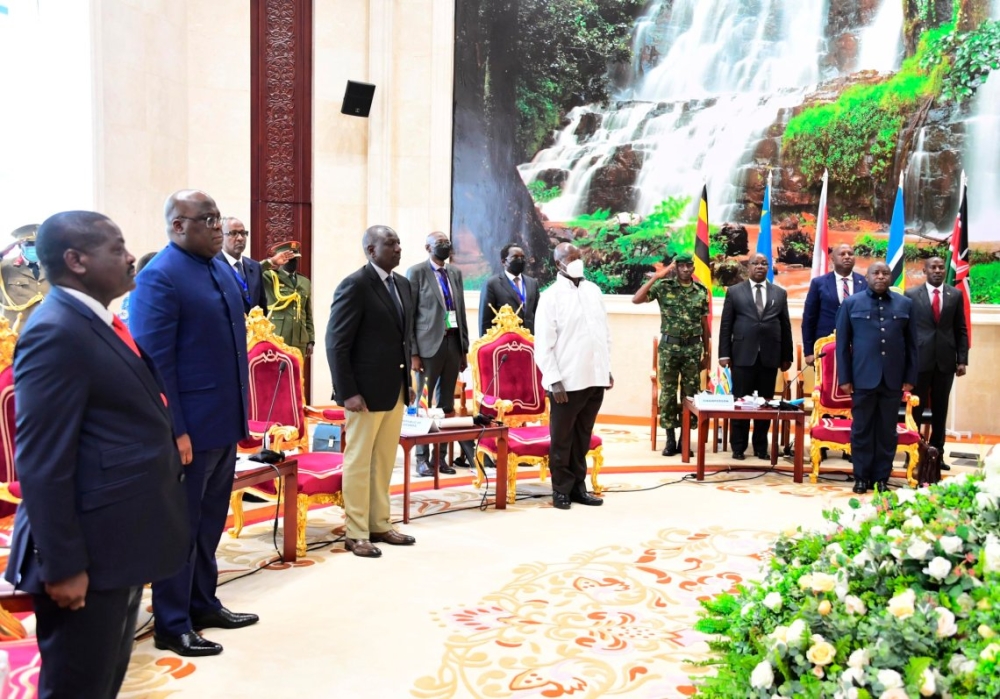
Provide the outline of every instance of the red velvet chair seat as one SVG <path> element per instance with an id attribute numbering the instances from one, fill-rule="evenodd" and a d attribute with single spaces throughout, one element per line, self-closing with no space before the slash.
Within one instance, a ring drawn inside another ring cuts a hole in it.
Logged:
<path id="1" fill-rule="evenodd" d="M 343 470 L 343 454 L 334 452 L 316 452 L 292 455 L 287 458 L 297 460 L 298 466 L 298 494 L 311 495 L 337 493 L 342 491 Z M 256 487 L 262 491 L 272 495 L 276 495 L 274 480 Z"/>
<path id="2" fill-rule="evenodd" d="M 322 415 L 325 420 L 335 421 L 342 421 L 346 420 L 346 411 L 342 408 L 328 408 L 322 410 Z"/>
<path id="3" fill-rule="evenodd" d="M 508 430 L 508 450 L 516 455 L 523 456 L 547 457 L 549 453 L 550 435 L 549 426 L 535 426 L 512 428 Z M 480 442 L 480 446 L 491 452 L 496 454 L 496 438 L 490 437 L 484 437 Z M 594 450 L 602 445 L 602 439 L 594 433 L 591 438 L 589 449 Z"/>
<path id="4" fill-rule="evenodd" d="M 851 437 L 851 428 L 852 420 L 848 419 L 824 418 L 811 431 L 811 437 L 816 440 L 844 444 L 849 444 Z M 897 424 L 897 432 L 900 445 L 909 445 L 919 443 L 920 438 L 918 433 L 908 429 L 902 424 Z"/>

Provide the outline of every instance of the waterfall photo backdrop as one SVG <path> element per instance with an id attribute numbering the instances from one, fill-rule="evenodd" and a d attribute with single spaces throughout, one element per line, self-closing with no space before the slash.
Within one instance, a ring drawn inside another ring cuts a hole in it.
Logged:
<path id="1" fill-rule="evenodd" d="M 583 249 L 589 277 L 607 293 L 631 294 L 676 252 L 693 250 L 699 198 L 707 188 L 711 265 L 717 294 L 746 275 L 745 259 L 755 249 L 769 175 L 775 281 L 800 298 L 808 287 L 823 174 L 828 171 L 829 246 L 845 242 L 855 246 L 859 272 L 885 253 L 895 200 L 902 181 L 907 284 L 922 282 L 922 258 L 947 253 L 960 205 L 962 173 L 966 175 L 972 297 L 975 303 L 1000 303 L 1000 47 L 1000 0 L 457 0 L 456 11 L 452 231 L 456 256 L 471 290 L 500 269 L 499 251 L 507 242 L 522 245 L 529 260 L 528 271 L 546 282 L 552 279 L 551 248 L 560 241 L 572 241 Z"/>

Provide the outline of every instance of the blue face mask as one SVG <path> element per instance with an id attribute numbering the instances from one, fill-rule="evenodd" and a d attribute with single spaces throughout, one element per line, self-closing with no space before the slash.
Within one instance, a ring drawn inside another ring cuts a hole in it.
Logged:
<path id="1" fill-rule="evenodd" d="M 27 262 L 31 264 L 38 264 L 38 259 L 36 247 L 33 245 L 26 245 L 22 247 L 22 255 Z"/>

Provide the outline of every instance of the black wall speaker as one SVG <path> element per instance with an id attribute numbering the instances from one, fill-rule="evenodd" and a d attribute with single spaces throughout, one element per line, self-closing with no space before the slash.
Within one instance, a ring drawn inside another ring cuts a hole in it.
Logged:
<path id="1" fill-rule="evenodd" d="M 374 84 L 352 81 L 348 81 L 342 106 L 341 113 L 354 116 L 365 117 L 369 116 L 374 94 L 375 88 Z"/>

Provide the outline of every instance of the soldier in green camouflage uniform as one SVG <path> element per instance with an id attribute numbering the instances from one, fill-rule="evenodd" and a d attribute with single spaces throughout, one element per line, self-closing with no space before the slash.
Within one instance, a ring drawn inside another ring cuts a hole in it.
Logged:
<path id="1" fill-rule="evenodd" d="M 660 383 L 659 410 L 660 424 L 666 431 L 667 442 L 662 454 L 671 457 L 678 452 L 675 430 L 681 425 L 681 405 L 678 398 L 678 381 L 682 397 L 694 396 L 700 388 L 700 370 L 707 367 L 711 353 L 708 317 L 710 300 L 705 286 L 693 279 L 693 259 L 688 253 L 676 256 L 673 265 L 660 269 L 632 298 L 633 303 L 643 303 L 655 300 L 659 303 L 661 318 L 661 334 L 658 359 Z M 676 267 L 676 276 L 670 276 L 671 267 Z"/>

